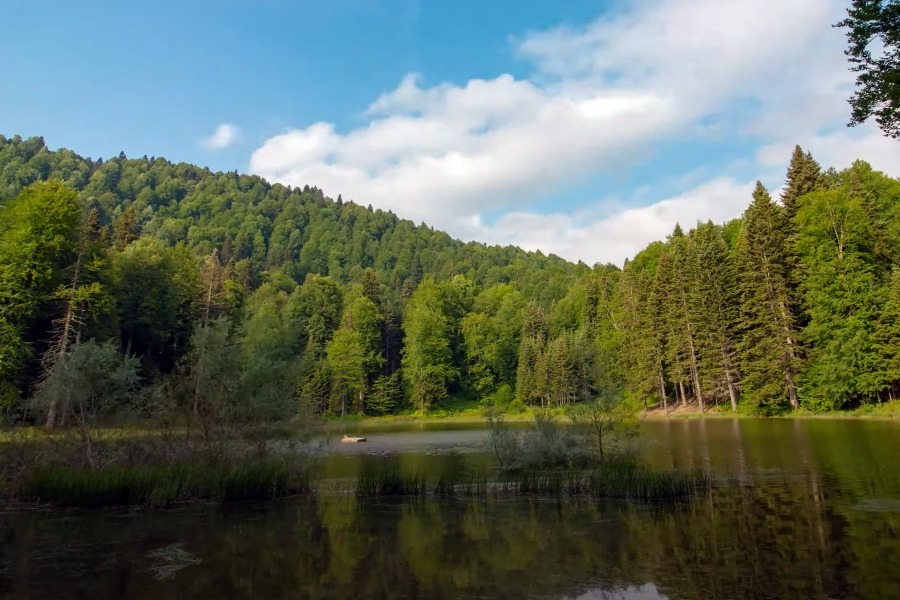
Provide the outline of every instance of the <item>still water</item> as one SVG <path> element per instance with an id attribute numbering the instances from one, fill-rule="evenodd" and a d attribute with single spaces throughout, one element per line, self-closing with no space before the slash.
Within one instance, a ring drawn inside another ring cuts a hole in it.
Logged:
<path id="1" fill-rule="evenodd" d="M 900 599 L 900 424 L 886 421 L 713 420 L 646 423 L 642 448 L 647 461 L 661 467 L 701 467 L 737 482 L 673 507 L 539 499 L 366 501 L 344 496 L 293 499 L 275 505 L 203 506 L 164 512 L 62 512 L 50 509 L 0 513 L 0 598 L 205 598 L 540 598 L 648 600 L 671 599 Z M 413 471 L 484 467 L 484 430 L 442 427 L 438 430 L 372 431 L 367 445 L 332 445 L 324 466 L 328 476 L 340 480 L 386 461 Z"/>

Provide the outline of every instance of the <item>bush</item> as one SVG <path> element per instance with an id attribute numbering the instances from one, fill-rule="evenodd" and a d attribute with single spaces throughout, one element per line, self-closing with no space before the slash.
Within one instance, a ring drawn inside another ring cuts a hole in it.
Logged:
<path id="1" fill-rule="evenodd" d="M 528 409 L 522 401 L 518 399 L 514 399 L 506 405 L 506 412 L 510 414 L 521 414 L 527 412 Z"/>
<path id="2" fill-rule="evenodd" d="M 534 421 L 535 427 L 521 434 L 512 431 L 505 422 L 503 415 L 494 409 L 489 409 L 486 416 L 490 429 L 489 444 L 491 451 L 497 459 L 501 467 L 508 470 L 555 469 L 586 466 L 595 461 L 590 447 L 589 438 L 572 428 L 560 426 L 553 415 L 546 411 L 536 412 Z"/>

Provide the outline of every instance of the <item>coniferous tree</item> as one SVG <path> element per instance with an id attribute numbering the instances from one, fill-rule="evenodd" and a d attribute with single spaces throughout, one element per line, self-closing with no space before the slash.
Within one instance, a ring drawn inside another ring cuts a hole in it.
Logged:
<path id="1" fill-rule="evenodd" d="M 702 376 L 701 382 L 708 391 L 724 385 L 733 412 L 737 410 L 739 372 L 736 353 L 736 331 L 738 311 L 738 299 L 737 276 L 730 253 L 719 228 L 710 221 L 699 224 L 692 234 L 695 279 L 690 304 L 693 319 L 697 324 L 697 338 Z"/>
<path id="2" fill-rule="evenodd" d="M 544 355 L 547 337 L 548 321 L 545 312 L 534 303 L 529 303 L 524 309 L 522 329 L 518 354 L 518 363 L 516 379 L 516 399 L 524 404 L 543 403 L 546 391 L 546 360 Z"/>
<path id="3" fill-rule="evenodd" d="M 652 286 L 652 295 L 657 300 L 659 308 L 659 325 L 661 332 L 661 337 L 664 341 L 663 354 L 667 378 L 675 387 L 676 400 L 687 407 L 687 396 L 685 386 L 689 381 L 689 367 L 686 355 L 686 345 L 682 343 L 684 331 L 683 320 L 681 314 L 682 304 L 676 301 L 678 296 L 675 290 L 675 263 L 667 249 L 660 257 Z"/>
<path id="4" fill-rule="evenodd" d="M 753 407 L 762 412 L 778 411 L 785 403 L 792 408 L 799 408 L 798 381 L 801 370 L 801 350 L 795 317 L 791 308 L 791 297 L 788 277 L 787 224 L 782 210 L 773 201 L 763 185 L 757 181 L 752 203 L 743 216 L 743 226 L 735 251 L 735 259 L 740 277 L 741 306 L 739 351 L 743 368 L 743 390 Z"/>
<path id="5" fill-rule="evenodd" d="M 572 353 L 570 336 L 564 333 L 549 343 L 546 351 L 547 375 L 547 394 L 548 400 L 560 406 L 568 404 L 573 392 L 572 388 L 574 367 L 572 363 Z"/>
<path id="6" fill-rule="evenodd" d="M 658 368 L 656 346 L 659 333 L 654 327 L 649 299 L 648 277 L 644 271 L 638 271 L 634 261 L 626 261 L 619 283 L 619 295 L 621 299 L 621 313 L 622 333 L 619 351 L 619 363 L 625 374 L 626 386 L 629 392 L 640 399 L 644 408 L 648 408 L 648 398 L 657 395 L 660 404 L 666 406 L 667 402 L 664 391 L 660 393 Z"/>
<path id="7" fill-rule="evenodd" d="M 663 321 L 666 333 L 668 360 L 682 396 L 682 403 L 687 404 L 685 384 L 690 385 L 697 400 L 701 413 L 705 407 L 699 369 L 699 358 L 696 335 L 697 327 L 690 303 L 693 283 L 691 241 L 677 224 L 674 233 L 669 237 L 666 252 L 661 256 L 657 274 L 658 289 L 664 299 L 665 312 Z"/>
<path id="8" fill-rule="evenodd" d="M 787 172 L 785 186 L 781 195 L 781 201 L 785 215 L 789 222 L 789 227 L 793 227 L 790 222 L 796 214 L 799 208 L 799 199 L 806 194 L 822 189 L 824 184 L 821 168 L 809 152 L 804 153 L 801 147 L 797 144 L 793 152 Z"/>

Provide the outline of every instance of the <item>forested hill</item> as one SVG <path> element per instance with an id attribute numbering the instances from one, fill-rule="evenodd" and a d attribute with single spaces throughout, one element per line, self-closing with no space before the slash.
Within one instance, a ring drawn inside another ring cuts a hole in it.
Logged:
<path id="1" fill-rule="evenodd" d="M 431 412 L 481 404 L 517 411 L 528 406 L 565 408 L 601 397 L 626 399 L 636 406 L 671 408 L 677 404 L 767 414 L 799 409 L 826 410 L 893 402 L 900 384 L 900 182 L 858 161 L 845 171 L 824 170 L 797 146 L 788 166 L 784 194 L 777 200 L 759 183 L 742 218 L 723 225 L 706 222 L 677 226 L 665 241 L 654 242 L 622 267 L 578 264 L 517 249 L 465 244 L 387 213 L 328 199 L 316 188 L 292 189 L 235 173 L 219 173 L 159 159 L 86 160 L 69 151 L 49 151 L 40 139 L 0 138 L 0 418 L 58 424 L 77 419 L 101 420 L 174 414 L 208 423 L 285 419 L 304 409 L 321 414 Z"/>
<path id="2" fill-rule="evenodd" d="M 426 273 L 442 281 L 460 273 L 480 285 L 510 283 L 546 307 L 565 294 L 574 277 L 588 272 L 587 265 L 576 265 L 560 258 L 513 247 L 490 247 L 476 242 L 462 243 L 424 224 L 418 226 L 391 213 L 325 197 L 317 187 L 291 188 L 255 176 L 217 172 L 184 163 L 174 164 L 162 158 L 129 159 L 122 154 L 109 160 L 90 160 L 65 149 L 51 151 L 41 138 L 0 137 L 0 204 L 15 197 L 30 183 L 57 178 L 78 192 L 80 202 L 88 209 L 97 208 L 99 223 L 121 238 L 152 237 L 171 247 L 183 241 L 192 253 L 206 257 L 216 248 L 224 265 L 231 261 L 243 285 L 253 289 L 263 282 L 287 278 L 301 283 L 308 274 L 326 275 L 341 283 L 359 282 L 366 267 L 374 269 L 382 283 L 399 293 L 406 282 L 414 288 Z"/>

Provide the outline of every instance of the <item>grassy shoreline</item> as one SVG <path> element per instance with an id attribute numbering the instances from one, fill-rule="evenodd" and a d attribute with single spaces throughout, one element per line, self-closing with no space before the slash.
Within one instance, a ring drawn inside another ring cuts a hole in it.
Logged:
<path id="1" fill-rule="evenodd" d="M 640 410 L 636 413 L 639 419 L 645 421 L 723 419 L 776 419 L 780 420 L 801 419 L 893 420 L 900 419 L 900 402 L 893 405 L 823 413 L 816 413 L 802 410 L 781 415 L 763 416 L 712 409 L 702 413 L 695 407 L 677 409 L 666 415 L 659 409 Z M 413 414 L 380 416 L 361 416 L 335 417 L 324 422 L 323 431 L 333 435 L 355 429 L 375 430 L 381 428 L 427 425 L 484 425 L 485 419 L 481 411 L 467 411 L 456 414 L 428 415 Z M 39 442 L 62 434 L 56 432 L 47 432 L 42 427 L 29 427 L 0 428 L 0 445 Z M 93 434 L 101 439 L 136 439 L 157 437 L 161 434 L 148 425 L 137 424 L 129 426 L 98 428 Z M 534 421 L 534 412 L 528 411 L 523 413 L 505 414 L 505 422 L 517 424 L 525 424 Z M 562 424 L 570 421 L 561 411 L 557 416 Z"/>
<path id="2" fill-rule="evenodd" d="M 124 507 L 158 510 L 189 504 L 205 503 L 270 502 L 290 497 L 352 495 L 362 498 L 385 497 L 429 497 L 508 498 L 547 497 L 672 502 L 711 490 L 718 481 L 703 471 L 659 470 L 632 463 L 617 461 L 587 469 L 504 471 L 462 474 L 445 473 L 437 474 L 408 473 L 399 467 L 389 467 L 362 474 L 350 481 L 336 483 L 290 461 L 259 461 L 246 464 L 209 469 L 199 465 L 181 464 L 121 467 L 111 466 L 95 470 L 73 467 L 38 468 L 27 473 L 7 491 L 8 505 L 24 507 L 45 505 L 89 509 Z"/>
<path id="3" fill-rule="evenodd" d="M 878 407 L 866 407 L 845 411 L 833 411 L 825 413 L 818 413 L 802 410 L 780 415 L 764 416 L 741 413 L 734 413 L 727 409 L 708 409 L 702 413 L 694 405 L 685 409 L 681 407 L 666 414 L 660 409 L 641 410 L 636 413 L 639 419 L 650 421 L 709 419 L 876 419 L 886 420 L 900 419 L 900 402 L 893 405 L 882 405 Z M 438 424 L 456 425 L 483 424 L 485 420 L 482 411 L 471 410 L 449 415 L 444 414 L 436 416 L 419 414 L 359 417 L 355 416 L 331 419 L 326 422 L 326 431 L 337 432 L 355 427 L 367 429 L 409 425 Z M 505 420 L 510 423 L 526 423 L 534 420 L 534 410 L 521 413 L 505 414 Z M 569 420 L 565 413 L 560 411 L 557 416 L 562 423 Z"/>
<path id="4" fill-rule="evenodd" d="M 640 411 L 639 415 L 642 420 L 662 420 L 671 419 L 689 420 L 712 419 L 777 419 L 781 420 L 802 419 L 831 419 L 838 420 L 842 419 L 853 420 L 860 419 L 885 420 L 900 419 L 900 403 L 868 406 L 846 411 L 833 411 L 822 413 L 818 413 L 802 409 L 792 412 L 778 415 L 766 416 L 755 415 L 738 412 L 734 413 L 725 408 L 711 408 L 702 413 L 696 406 L 690 406 L 686 409 L 681 407 L 671 411 L 666 415 L 662 409 L 656 408 L 644 411 Z"/>

